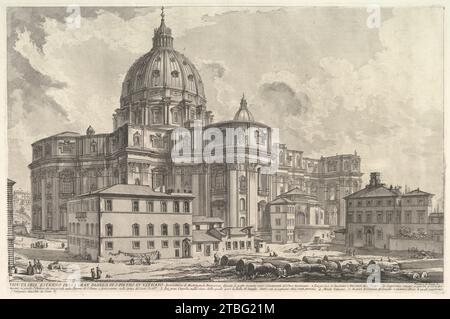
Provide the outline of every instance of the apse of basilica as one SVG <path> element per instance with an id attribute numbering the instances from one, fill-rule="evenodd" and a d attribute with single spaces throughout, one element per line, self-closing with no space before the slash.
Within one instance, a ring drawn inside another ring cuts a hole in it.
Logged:
<path id="1" fill-rule="evenodd" d="M 113 113 L 113 133 L 97 134 L 90 125 L 84 135 L 74 132 L 64 132 L 39 140 L 32 144 L 31 182 L 32 186 L 32 232 L 65 232 L 67 221 L 67 201 L 75 196 L 116 184 L 133 184 L 146 185 L 162 192 L 191 193 L 195 196 L 192 209 L 194 215 L 220 217 L 226 226 L 237 227 L 253 226 L 260 234 L 270 232 L 271 224 L 269 204 L 284 193 L 295 188 L 297 197 L 303 193 L 307 199 L 319 204 L 324 213 L 323 224 L 338 228 L 345 225 L 345 206 L 343 197 L 361 189 L 360 157 L 356 153 L 316 158 L 305 157 L 302 151 L 290 150 L 283 144 L 279 145 L 279 166 L 276 174 L 266 175 L 260 170 L 265 164 L 261 162 L 252 162 L 247 159 L 242 163 L 219 163 L 215 164 L 197 163 L 175 164 L 171 158 L 171 132 L 178 127 L 192 129 L 194 121 L 200 121 L 205 129 L 213 127 L 223 131 L 227 128 L 245 128 L 254 127 L 264 129 L 269 133 L 261 142 L 267 144 L 267 157 L 271 151 L 271 128 L 265 124 L 257 122 L 248 107 L 244 96 L 233 120 L 214 122 L 213 114 L 207 108 L 202 79 L 197 69 L 188 58 L 174 49 L 171 29 L 165 25 L 164 13 L 160 25 L 154 32 L 152 49 L 134 62 L 123 81 L 120 105 Z"/>

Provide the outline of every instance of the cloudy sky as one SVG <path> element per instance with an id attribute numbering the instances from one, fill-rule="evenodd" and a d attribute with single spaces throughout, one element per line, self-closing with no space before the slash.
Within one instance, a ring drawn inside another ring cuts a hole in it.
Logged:
<path id="1" fill-rule="evenodd" d="M 209 109 L 214 111 L 216 121 L 230 119 L 237 110 L 242 92 L 246 94 L 250 109 L 257 120 L 280 129 L 281 139 L 290 148 L 303 150 L 307 156 L 317 157 L 357 151 L 361 156 L 365 182 L 370 171 L 380 171 L 386 183 L 419 187 L 441 198 L 443 190 L 443 47 L 442 10 L 438 8 L 382 8 L 379 28 L 369 28 L 367 22 L 369 15 L 366 8 L 287 7 L 240 7 L 236 8 L 204 7 L 168 7 L 166 11 L 166 21 L 173 31 L 175 48 L 189 57 L 198 68 L 204 82 Z M 112 131 L 112 112 L 118 107 L 122 80 L 128 69 L 135 60 L 150 49 L 153 30 L 160 22 L 160 9 L 155 7 L 142 8 L 82 7 L 79 28 L 70 21 L 71 10 L 60 8 L 8 8 L 8 111 L 9 177 L 17 181 L 19 187 L 29 189 L 29 173 L 27 166 L 31 160 L 31 143 L 40 138 L 67 130 L 82 132 L 91 124 L 98 133 Z"/>

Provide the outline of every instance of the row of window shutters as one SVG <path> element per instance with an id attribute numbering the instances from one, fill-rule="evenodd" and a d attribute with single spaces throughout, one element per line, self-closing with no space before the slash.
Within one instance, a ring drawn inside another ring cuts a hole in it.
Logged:
<path id="1" fill-rule="evenodd" d="M 225 244 L 225 250 L 252 250 L 252 241 L 227 241 Z M 81 246 L 83 240 L 86 248 L 98 248 L 98 241 L 69 236 L 68 239 L 69 241 L 69 245 Z M 202 251 L 202 245 L 211 245 L 214 251 L 219 250 L 219 243 L 217 242 L 209 244 L 195 243 L 194 241 L 195 248 L 197 252 Z M 136 250 L 141 249 L 141 241 L 137 240 L 131 240 L 131 248 Z M 114 241 L 105 241 L 104 246 L 105 250 L 114 250 Z M 146 241 L 147 249 L 155 249 L 156 247 L 154 239 Z M 161 248 L 169 248 L 169 240 L 161 240 Z M 181 240 L 173 240 L 173 248 L 181 248 Z"/>

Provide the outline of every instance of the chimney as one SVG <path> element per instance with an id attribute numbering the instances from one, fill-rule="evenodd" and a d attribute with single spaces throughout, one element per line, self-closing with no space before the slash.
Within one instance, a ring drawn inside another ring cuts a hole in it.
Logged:
<path id="1" fill-rule="evenodd" d="M 378 172 L 371 172 L 370 175 L 370 185 L 371 187 L 375 187 L 381 185 L 380 173 Z"/>

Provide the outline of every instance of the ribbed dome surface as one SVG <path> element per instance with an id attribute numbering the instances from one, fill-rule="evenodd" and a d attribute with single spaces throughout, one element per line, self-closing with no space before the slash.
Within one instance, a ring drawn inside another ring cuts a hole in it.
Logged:
<path id="1" fill-rule="evenodd" d="M 154 48 L 135 62 L 129 70 L 124 81 L 122 91 L 122 97 L 125 97 L 144 88 L 148 89 L 165 87 L 186 91 L 199 96 L 205 98 L 203 83 L 196 68 L 185 56 L 171 48 L 164 48 Z"/>
<path id="2" fill-rule="evenodd" d="M 131 67 L 125 77 L 122 88 L 122 98 L 144 89 L 159 89 L 163 88 L 176 89 L 187 92 L 205 99 L 204 88 L 199 73 L 194 65 L 182 54 L 173 49 L 173 40 L 170 28 L 165 25 L 164 16 L 163 12 L 160 27 L 154 30 L 153 47 L 150 51 L 138 59 Z"/>

